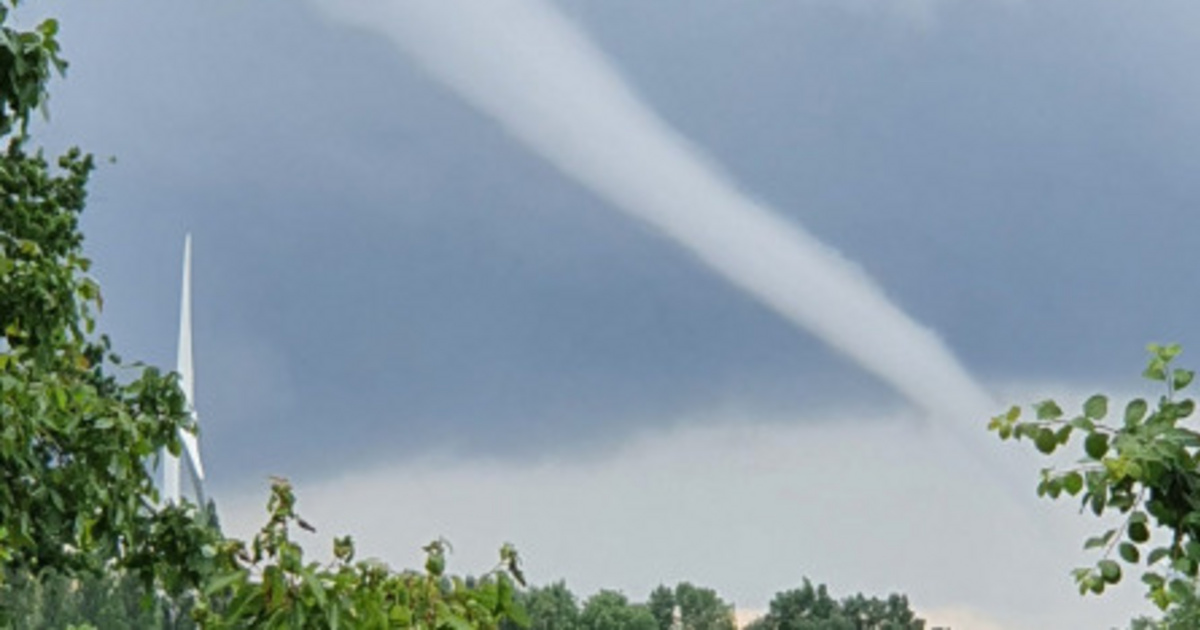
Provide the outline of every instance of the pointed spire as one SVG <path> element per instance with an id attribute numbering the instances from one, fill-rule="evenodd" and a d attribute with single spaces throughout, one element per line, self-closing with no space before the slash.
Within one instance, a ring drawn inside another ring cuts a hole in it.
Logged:
<path id="1" fill-rule="evenodd" d="M 191 313 L 191 238 L 189 233 L 185 238 L 180 315 L 180 328 L 176 370 L 180 377 L 180 386 L 185 396 L 185 404 L 193 422 L 198 421 L 194 406 L 194 379 Z M 182 431 L 179 436 L 183 447 L 183 453 L 195 493 L 195 499 L 201 505 L 204 500 L 203 484 L 204 474 L 198 440 L 194 434 Z M 181 498 L 180 477 L 180 458 L 164 451 L 163 456 L 163 477 L 162 498 L 165 503 L 176 502 Z"/>

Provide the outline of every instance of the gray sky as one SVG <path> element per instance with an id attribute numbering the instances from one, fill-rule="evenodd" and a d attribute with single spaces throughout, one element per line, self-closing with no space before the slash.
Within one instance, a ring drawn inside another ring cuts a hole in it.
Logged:
<path id="1" fill-rule="evenodd" d="M 333 23 L 304 2 L 129 2 L 45 4 L 61 19 L 70 75 L 55 86 L 47 143 L 73 143 L 118 160 L 96 174 L 84 229 L 106 296 L 105 326 L 126 356 L 172 365 L 183 233 L 193 232 L 197 383 L 206 464 L 217 496 L 239 507 L 258 502 L 266 474 L 288 475 L 330 524 L 378 542 L 377 554 L 399 561 L 431 535 L 449 534 L 461 548 L 463 566 L 507 538 L 522 545 L 534 576 L 626 588 L 637 598 L 658 579 L 705 581 L 752 608 L 806 575 L 844 590 L 903 589 L 927 609 L 962 607 L 1019 628 L 1124 622 L 1139 597 L 1134 583 L 1122 604 L 1076 600 L 1067 572 L 1080 558 L 1019 550 L 1073 548 L 1082 532 L 1071 507 L 1027 503 L 1038 463 L 1020 459 L 983 473 L 956 449 L 1013 450 L 983 439 L 969 447 L 948 437 L 872 375 L 717 277 L 684 250 L 565 176 L 382 37 Z M 646 103 L 746 191 L 860 265 L 899 307 L 933 330 L 1000 400 L 1135 386 L 1145 342 L 1171 339 L 1198 348 L 1195 325 L 1200 136 L 1200 88 L 1192 66 L 1200 51 L 1194 3 L 1053 2 L 658 2 L 561 0 L 556 6 L 584 31 Z M 1041 541 L 994 542 L 995 577 L 964 577 L 985 542 L 978 530 L 1005 521 Z M 504 481 L 520 508 L 491 506 L 468 488 Z M 606 547 L 631 550 L 622 566 L 578 554 Z M 894 518 L 893 534 L 862 531 L 847 542 L 838 533 Z M 412 540 L 366 533 L 400 519 Z M 905 541 L 926 541 L 940 552 L 919 554 Z M 719 545 L 707 564 L 691 545 Z M 482 509 L 497 519 L 491 528 L 475 527 Z M 875 456 L 890 443 L 907 455 Z M 729 505 L 719 518 L 703 514 L 712 505 Z"/>

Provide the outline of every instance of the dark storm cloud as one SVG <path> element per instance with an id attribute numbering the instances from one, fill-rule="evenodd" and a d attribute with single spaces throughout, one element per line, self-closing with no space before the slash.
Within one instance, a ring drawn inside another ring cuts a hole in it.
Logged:
<path id="1" fill-rule="evenodd" d="M 86 229 L 108 296 L 106 322 L 128 354 L 171 366 L 182 234 L 195 234 L 198 389 L 209 467 L 219 482 L 240 472 L 296 474 L 444 446 L 495 456 L 537 454 L 605 445 L 697 407 L 736 403 L 793 410 L 888 394 L 855 369 L 719 282 L 673 248 L 566 181 L 423 76 L 381 41 L 326 25 L 298 3 L 128 3 L 62 6 L 64 44 L 75 65 L 55 93 L 49 138 L 119 157 L 97 175 Z M 1135 373 L 1141 345 L 1156 338 L 1194 342 L 1196 248 L 1200 94 L 1187 62 L 1197 51 L 1176 5 L 946 3 L 932 23 L 837 9 L 829 3 L 711 3 L 563 2 L 665 118 L 723 163 L 753 193 L 791 214 L 866 268 L 899 303 L 946 338 L 971 368 L 990 378 L 1108 379 Z"/>

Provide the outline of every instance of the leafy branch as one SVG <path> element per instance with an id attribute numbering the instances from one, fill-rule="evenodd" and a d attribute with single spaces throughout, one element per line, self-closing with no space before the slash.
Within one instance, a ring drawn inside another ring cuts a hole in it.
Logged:
<path id="1" fill-rule="evenodd" d="M 1055 401 L 1047 400 L 1034 404 L 1035 419 L 1021 420 L 1021 408 L 1016 406 L 990 420 L 987 426 L 1003 440 L 1030 439 L 1041 454 L 1050 455 L 1068 444 L 1076 433 L 1082 436 L 1083 457 L 1067 469 L 1043 468 L 1037 493 L 1057 500 L 1063 493 L 1080 499 L 1080 509 L 1101 517 L 1114 512 L 1124 516 L 1120 525 L 1084 541 L 1084 549 L 1104 548 L 1095 565 L 1071 571 L 1081 593 L 1099 594 L 1122 579 L 1122 563 L 1111 557 L 1114 549 L 1124 565 L 1143 568 L 1141 579 L 1147 586 L 1147 596 L 1162 610 L 1194 599 L 1200 562 L 1200 434 L 1180 425 L 1195 412 L 1194 400 L 1176 397 L 1192 383 L 1196 373 L 1171 365 L 1181 352 L 1180 346 L 1151 344 L 1147 349 L 1150 355 L 1143 377 L 1161 384 L 1165 390 L 1153 411 L 1145 400 L 1137 397 L 1126 404 L 1119 424 L 1104 421 L 1109 417 L 1109 398 L 1099 393 L 1085 400 L 1080 414 L 1069 418 Z M 1166 533 L 1170 542 L 1159 546 L 1151 546 L 1152 529 Z"/>
<path id="2" fill-rule="evenodd" d="M 289 481 L 277 478 L 272 483 L 268 521 L 249 544 L 227 538 L 218 552 L 223 569 L 214 573 L 192 615 L 203 629 L 218 630 L 253 628 L 379 628 L 450 629 L 497 628 L 504 619 L 526 626 L 529 618 L 516 599 L 517 585 L 525 586 L 517 551 L 510 545 L 503 546 L 496 568 L 476 579 L 447 576 L 445 569 L 450 546 L 444 539 L 426 544 L 424 571 L 393 572 L 381 562 L 370 560 L 354 562 L 356 550 L 350 536 L 333 539 L 333 560 L 325 565 L 305 561 L 303 548 L 290 537 L 292 525 L 311 532 L 316 530 L 295 512 L 296 499 Z"/>

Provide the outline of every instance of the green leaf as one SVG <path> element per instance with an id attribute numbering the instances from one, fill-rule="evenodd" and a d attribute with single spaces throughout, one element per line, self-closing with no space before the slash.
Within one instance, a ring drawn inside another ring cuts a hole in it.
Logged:
<path id="1" fill-rule="evenodd" d="M 237 583 L 245 578 L 245 574 L 242 570 L 237 570 L 232 572 L 216 577 L 211 580 L 205 585 L 204 594 L 210 596 L 221 592 Z"/>
<path id="2" fill-rule="evenodd" d="M 1098 536 L 1092 537 L 1086 540 L 1084 546 L 1084 550 L 1107 546 L 1116 534 L 1118 530 L 1110 529 L 1103 534 Z"/>
<path id="3" fill-rule="evenodd" d="M 1165 361 L 1158 357 L 1154 357 L 1149 361 L 1147 366 L 1143 373 L 1144 377 L 1150 380 L 1159 381 L 1165 381 L 1167 366 Z"/>
<path id="4" fill-rule="evenodd" d="M 1038 433 L 1035 439 L 1035 444 L 1037 449 L 1044 454 L 1051 454 L 1059 444 L 1059 442 L 1055 432 L 1049 429 L 1043 428 Z"/>
<path id="5" fill-rule="evenodd" d="M 1073 471 L 1064 476 L 1062 480 L 1064 489 L 1072 496 L 1076 495 L 1083 489 L 1083 480 L 1082 475 L 1078 472 Z"/>
<path id="6" fill-rule="evenodd" d="M 1085 451 L 1090 458 L 1098 460 L 1104 457 L 1108 450 L 1109 446 L 1109 439 L 1107 435 L 1097 432 L 1093 432 L 1085 439 L 1084 446 Z"/>
<path id="7" fill-rule="evenodd" d="M 1158 547 L 1150 552 L 1147 557 L 1147 565 L 1151 565 L 1155 564 L 1161 560 L 1170 556 L 1171 552 L 1170 548 L 1166 547 Z"/>
<path id="8" fill-rule="evenodd" d="M 428 554 L 425 566 L 426 570 L 431 576 L 440 577 L 443 573 L 445 569 L 445 557 L 443 553 L 438 552 Z"/>
<path id="9" fill-rule="evenodd" d="M 1097 394 L 1090 397 L 1084 404 L 1084 413 L 1087 418 L 1094 420 L 1098 420 L 1102 419 L 1107 415 L 1108 407 L 1108 400 L 1106 396 Z"/>
<path id="10" fill-rule="evenodd" d="M 1168 585 L 1168 590 L 1171 600 L 1177 603 L 1189 601 L 1195 594 L 1194 588 L 1191 581 L 1177 578 L 1171 580 Z"/>
<path id="11" fill-rule="evenodd" d="M 1118 550 L 1120 557 L 1127 562 L 1131 564 L 1136 564 L 1140 559 L 1140 553 L 1137 546 L 1128 542 L 1124 542 L 1119 545 Z"/>
<path id="12" fill-rule="evenodd" d="M 1077 429 L 1089 432 L 1094 431 L 1096 425 L 1089 418 L 1082 416 L 1074 418 L 1069 422 L 1069 425 Z"/>
<path id="13" fill-rule="evenodd" d="M 1172 380 L 1173 390 L 1178 391 L 1184 389 L 1192 382 L 1195 375 L 1194 371 L 1182 369 L 1174 369 L 1172 375 Z"/>
<path id="14" fill-rule="evenodd" d="M 446 614 L 445 616 L 439 615 L 438 620 L 440 622 L 447 625 L 452 630 L 475 630 L 477 629 L 460 616 L 452 614 Z"/>
<path id="15" fill-rule="evenodd" d="M 1056 402 L 1052 400 L 1046 400 L 1034 405 L 1039 420 L 1051 420 L 1060 418 L 1063 414 L 1062 410 Z"/>
<path id="16" fill-rule="evenodd" d="M 513 622 L 520 627 L 527 628 L 532 625 L 532 620 L 522 605 L 518 602 L 514 601 L 503 610 Z"/>
<path id="17" fill-rule="evenodd" d="M 407 607 L 399 604 L 392 606 L 389 612 L 389 619 L 400 627 L 409 627 L 412 622 L 412 611 Z"/>
<path id="18" fill-rule="evenodd" d="M 1175 558 L 1171 565 L 1174 570 L 1185 575 L 1191 576 L 1195 576 L 1197 566 L 1196 561 L 1191 558 L 1186 556 Z"/>
<path id="19" fill-rule="evenodd" d="M 53 38 L 58 33 L 59 27 L 58 20 L 51 18 L 42 21 L 37 30 L 46 38 Z"/>
<path id="20" fill-rule="evenodd" d="M 1143 472 L 1142 466 L 1136 461 L 1131 460 L 1126 462 L 1123 472 L 1123 476 L 1126 476 L 1136 480 L 1141 480 Z M 1123 506 L 1132 506 L 1131 500 L 1128 504 L 1122 503 Z M 1116 499 L 1114 496 L 1114 506 L 1116 503 Z M 1127 495 L 1132 500 L 1132 495 Z"/>
<path id="21" fill-rule="evenodd" d="M 1131 401 L 1127 404 L 1124 417 L 1124 422 L 1127 427 L 1132 427 L 1142 421 L 1148 411 L 1148 406 L 1145 400 L 1139 398 Z"/>
<path id="22" fill-rule="evenodd" d="M 1130 540 L 1136 543 L 1144 543 L 1149 540 L 1150 534 L 1149 530 L 1145 523 L 1130 523 L 1128 527 L 1127 535 Z"/>
<path id="23" fill-rule="evenodd" d="M 1110 584 L 1115 584 L 1119 582 L 1121 578 L 1121 569 L 1119 564 L 1115 561 L 1109 559 L 1105 559 L 1098 562 L 1097 567 L 1100 573 L 1101 578 L 1106 582 Z"/>

